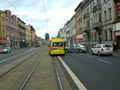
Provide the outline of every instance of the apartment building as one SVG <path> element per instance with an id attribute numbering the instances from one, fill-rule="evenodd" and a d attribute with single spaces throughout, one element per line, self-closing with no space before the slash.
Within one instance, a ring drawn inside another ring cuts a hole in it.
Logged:
<path id="1" fill-rule="evenodd" d="M 102 36 L 102 41 L 103 43 L 112 44 L 113 42 L 113 38 L 114 40 L 113 35 L 114 35 L 113 32 L 113 23 L 115 20 L 115 9 L 114 0 L 103 0 L 101 1 L 102 5 L 102 19 L 103 23 Z"/>
<path id="2" fill-rule="evenodd" d="M 69 21 L 67 21 L 66 25 L 65 23 L 66 29 L 66 45 L 70 45 L 70 19 Z"/>
<path id="3" fill-rule="evenodd" d="M 83 24 L 83 30 L 84 34 L 83 35 L 84 39 L 84 43 L 91 47 L 95 44 L 98 43 L 103 43 L 112 44 L 113 40 L 113 23 L 115 15 L 115 11 L 114 4 L 113 0 L 84 0 L 82 6 L 83 21 L 82 26 Z"/>
<path id="4" fill-rule="evenodd" d="M 65 26 L 59 30 L 59 37 L 61 37 L 65 43 L 66 41 L 66 31 Z"/>
<path id="5" fill-rule="evenodd" d="M 23 21 L 19 18 L 17 18 L 18 24 L 19 24 L 20 36 L 20 48 L 21 48 L 25 47 L 26 39 L 26 31 L 25 22 Z"/>
<path id="6" fill-rule="evenodd" d="M 7 38 L 6 25 L 6 17 L 4 12 L 0 10 L 0 49 L 5 46 L 7 45 Z"/>
<path id="7" fill-rule="evenodd" d="M 83 36 L 82 23 L 82 9 L 81 11 L 82 1 L 77 7 L 75 10 L 75 22 L 76 36 L 76 43 L 78 44 L 82 44 L 83 42 Z"/>
<path id="8" fill-rule="evenodd" d="M 32 34 L 31 25 L 26 25 L 26 37 L 27 45 L 30 46 L 32 45 Z"/>
<path id="9" fill-rule="evenodd" d="M 6 24 L 7 36 L 8 46 L 12 49 L 19 48 L 19 45 L 20 33 L 19 29 L 16 15 L 12 15 L 10 10 L 5 10 L 6 18 Z"/>
<path id="10" fill-rule="evenodd" d="M 35 42 L 35 33 L 36 33 L 34 28 L 32 27 L 34 26 L 31 26 L 31 30 L 32 36 L 32 46 L 34 46 Z"/>
<path id="11" fill-rule="evenodd" d="M 120 49 L 120 0 L 114 0 L 115 10 L 115 20 L 113 24 L 113 28 L 114 36 L 114 40 L 117 40 L 118 41 L 118 45 Z"/>
<path id="12" fill-rule="evenodd" d="M 76 44 L 76 32 L 75 19 L 75 13 L 72 17 L 72 32 L 73 36 L 72 34 L 73 40 L 73 44 Z"/>

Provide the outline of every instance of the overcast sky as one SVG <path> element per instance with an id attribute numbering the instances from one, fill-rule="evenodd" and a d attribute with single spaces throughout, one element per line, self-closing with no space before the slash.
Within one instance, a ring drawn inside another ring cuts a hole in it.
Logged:
<path id="1" fill-rule="evenodd" d="M 65 22 L 71 18 L 74 14 L 75 13 L 74 11 L 76 7 L 77 7 L 81 0 L 43 0 L 44 2 L 44 3 L 46 10 L 46 17 L 45 14 L 43 5 L 42 0 L 0 0 L 0 10 L 11 10 L 12 14 L 18 15 L 18 17 L 20 17 L 26 24 L 30 24 L 35 28 L 36 32 L 37 35 L 43 38 L 45 38 L 45 32 L 46 34 L 47 32 L 51 35 L 49 36 L 52 37 L 56 36 L 58 31 L 59 31 L 59 29 L 63 27 Z M 48 18 L 48 30 L 47 27 L 47 20 Z M 46 18 L 47 15 L 47 19 Z"/>

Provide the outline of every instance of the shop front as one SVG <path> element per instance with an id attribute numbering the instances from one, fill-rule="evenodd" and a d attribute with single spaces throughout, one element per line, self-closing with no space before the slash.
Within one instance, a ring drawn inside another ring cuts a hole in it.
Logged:
<path id="1" fill-rule="evenodd" d="M 78 44 L 82 44 L 83 42 L 83 34 L 80 34 L 76 36 L 76 43 Z"/>
<path id="2" fill-rule="evenodd" d="M 120 48 L 120 22 L 118 22 L 113 25 L 114 35 L 114 41 L 115 39 L 118 43 L 118 47 Z"/>
<path id="3" fill-rule="evenodd" d="M 8 42 L 7 40 L 0 40 L 0 51 L 3 47 L 7 46 Z"/>

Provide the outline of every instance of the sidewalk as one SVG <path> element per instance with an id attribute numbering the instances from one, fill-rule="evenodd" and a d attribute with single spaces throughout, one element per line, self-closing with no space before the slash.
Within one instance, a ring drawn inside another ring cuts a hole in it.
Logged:
<path id="1" fill-rule="evenodd" d="M 120 55 L 120 49 L 118 49 L 117 52 L 113 52 L 113 55 Z"/>

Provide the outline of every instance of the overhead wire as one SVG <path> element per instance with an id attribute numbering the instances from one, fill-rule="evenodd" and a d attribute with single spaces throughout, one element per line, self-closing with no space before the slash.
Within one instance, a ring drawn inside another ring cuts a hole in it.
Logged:
<path id="1" fill-rule="evenodd" d="M 22 17 L 22 14 L 20 10 L 16 8 L 16 6 L 8 0 L 6 1 L 19 13 Z M 26 18 L 25 17 L 26 21 L 30 21 Z M 23 16 L 23 18 L 24 18 L 24 17 Z"/>
<path id="2" fill-rule="evenodd" d="M 46 9 L 44 2 L 44 0 L 42 0 L 42 2 L 43 6 L 46 19 L 47 25 L 47 34 L 48 32 L 48 19 Z"/>
<path id="3" fill-rule="evenodd" d="M 15 7 L 15 5 L 8 0 L 6 1 L 9 3 L 19 14 L 23 14 Z"/>

